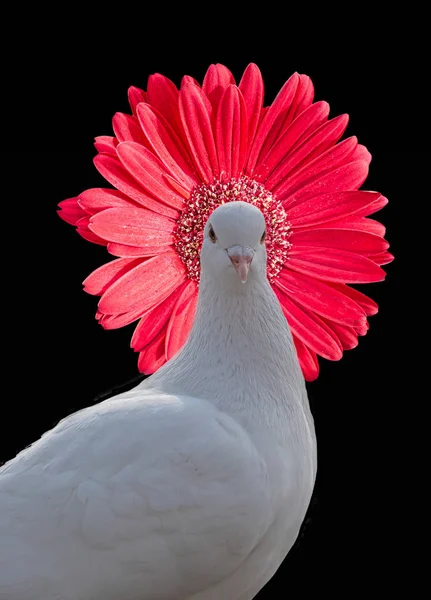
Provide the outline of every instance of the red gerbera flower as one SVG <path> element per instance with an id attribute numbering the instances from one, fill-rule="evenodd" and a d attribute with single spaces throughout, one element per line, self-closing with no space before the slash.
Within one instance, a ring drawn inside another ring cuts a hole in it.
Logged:
<path id="1" fill-rule="evenodd" d="M 287 81 L 271 105 L 264 108 L 264 85 L 258 66 L 249 64 L 238 86 L 228 68 L 219 64 L 210 66 L 201 85 L 189 76 L 184 77 L 180 89 L 161 74 L 150 75 L 146 92 L 131 86 L 128 95 L 133 115 L 118 113 L 113 118 L 114 137 L 96 137 L 97 156 L 93 159 L 98 170 L 115 189 L 95 188 L 60 203 L 62 219 L 73 225 L 86 240 L 104 245 L 117 258 L 94 271 L 84 282 L 86 292 L 101 296 L 96 317 L 107 330 L 124 326 L 140 319 L 130 344 L 139 354 L 139 371 L 151 374 L 180 349 L 190 331 L 196 306 L 199 278 L 199 255 L 204 225 L 212 210 L 224 202 L 242 200 L 255 204 L 264 214 L 267 225 L 268 276 L 292 330 L 304 376 L 309 382 L 318 376 L 317 354 L 332 361 L 340 359 L 344 350 L 355 347 L 368 328 L 367 316 L 377 313 L 377 304 L 349 285 L 381 281 L 386 275 L 380 266 L 391 261 L 383 225 L 367 217 L 388 203 L 380 193 L 358 190 L 366 179 L 371 156 L 354 136 L 339 142 L 349 121 L 346 114 L 328 120 L 329 106 L 325 101 L 313 102 L 314 89 L 309 77 L 295 73 Z"/>

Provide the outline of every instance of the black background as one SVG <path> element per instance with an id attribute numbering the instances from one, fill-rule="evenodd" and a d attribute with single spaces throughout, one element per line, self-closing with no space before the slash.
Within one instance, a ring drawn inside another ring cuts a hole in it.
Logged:
<path id="1" fill-rule="evenodd" d="M 49 44 L 27 47 L 23 57 L 7 65 L 7 84 L 3 99 L 3 202 L 6 212 L 3 223 L 4 322 L 6 361 L 2 408 L 0 461 L 7 460 L 68 414 L 130 384 L 137 375 L 137 356 L 129 347 L 133 325 L 117 331 L 103 331 L 94 318 L 98 299 L 83 293 L 81 283 L 90 272 L 111 258 L 103 248 L 86 242 L 56 215 L 57 203 L 88 188 L 106 185 L 92 164 L 94 136 L 112 134 L 111 119 L 116 111 L 128 112 L 127 90 L 130 85 L 145 88 L 148 75 L 159 71 L 178 84 L 185 73 L 201 81 L 209 64 L 219 61 L 229 67 L 238 81 L 248 62 L 257 62 L 266 84 L 266 104 L 270 103 L 283 83 L 295 71 L 311 76 L 316 90 L 315 99 L 329 101 L 332 117 L 347 111 L 351 119 L 346 135 L 356 135 L 374 156 L 364 189 L 378 190 L 391 200 L 375 217 L 387 226 L 387 238 L 397 259 L 386 267 L 387 281 L 359 288 L 378 302 L 381 311 L 370 319 L 370 332 L 337 363 L 322 360 L 319 379 L 308 386 L 318 436 L 319 468 L 315 492 L 304 532 L 276 575 L 258 598 L 290 598 L 289 592 L 350 597 L 352 588 L 388 594 L 395 590 L 415 598 L 414 583 L 406 578 L 407 557 L 414 549 L 399 539 L 412 526 L 416 517 L 407 517 L 401 497 L 415 487 L 412 465 L 406 450 L 406 433 L 411 433 L 409 402 L 415 402 L 412 387 L 407 387 L 408 367 L 421 353 L 408 338 L 418 306 L 411 302 L 411 291 L 417 280 L 418 257 L 407 259 L 407 252 L 412 249 L 415 225 L 428 194 L 420 179 L 428 172 L 431 156 L 427 141 L 430 133 L 423 75 L 428 61 L 418 41 L 388 40 L 364 30 L 362 46 L 344 33 L 344 42 L 333 46 L 267 42 L 245 45 L 206 42 L 186 51 L 178 38 L 167 53 L 162 43 L 133 48 L 117 47 L 113 38 L 94 39 L 94 45 L 82 48 L 79 34 Z"/>

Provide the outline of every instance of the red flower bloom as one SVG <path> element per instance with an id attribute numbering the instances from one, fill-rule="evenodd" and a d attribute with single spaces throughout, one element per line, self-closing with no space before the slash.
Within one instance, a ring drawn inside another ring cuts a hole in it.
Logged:
<path id="1" fill-rule="evenodd" d="M 185 76 L 179 89 L 160 73 L 149 77 L 147 92 L 131 87 L 128 94 L 133 115 L 118 113 L 113 118 L 114 137 L 96 137 L 97 156 L 93 159 L 98 170 L 115 189 L 94 188 L 60 203 L 60 216 L 89 241 L 107 246 L 107 250 L 118 258 L 97 269 L 84 282 L 86 292 L 101 296 L 96 317 L 107 330 L 139 321 L 130 344 L 139 354 L 139 371 L 151 374 L 180 349 L 189 334 L 196 306 L 199 277 L 199 254 L 205 222 L 213 209 L 223 202 L 241 200 L 256 204 L 267 218 L 268 277 L 290 325 L 306 380 L 316 379 L 319 370 L 317 355 L 333 360 L 340 359 L 344 350 L 353 348 L 368 329 L 367 316 L 377 313 L 377 304 L 349 285 L 380 281 L 386 276 L 380 266 L 392 260 L 381 224 L 367 217 L 385 206 L 387 199 L 377 192 L 357 191 L 367 178 L 370 155 L 354 136 L 339 142 L 348 124 L 347 114 L 328 120 L 329 106 L 325 101 L 313 102 L 313 84 L 307 75 L 292 74 L 270 106 L 263 107 L 264 84 L 258 67 L 250 63 L 238 86 L 229 70 L 222 65 L 210 65 L 201 87 L 193 78 Z"/>

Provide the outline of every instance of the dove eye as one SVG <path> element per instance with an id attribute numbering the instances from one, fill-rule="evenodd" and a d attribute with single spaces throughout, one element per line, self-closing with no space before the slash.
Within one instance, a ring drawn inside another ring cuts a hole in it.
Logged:
<path id="1" fill-rule="evenodd" d="M 210 224 L 209 231 L 209 237 L 212 242 L 215 243 L 217 238 L 211 225 Z"/>
<path id="2" fill-rule="evenodd" d="M 265 230 L 262 235 L 260 241 L 261 245 L 262 244 L 265 242 L 266 236 L 266 230 Z"/>

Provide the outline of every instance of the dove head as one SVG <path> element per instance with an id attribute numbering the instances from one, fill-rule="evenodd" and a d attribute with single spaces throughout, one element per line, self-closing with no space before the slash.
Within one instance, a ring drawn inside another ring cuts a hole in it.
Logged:
<path id="1" fill-rule="evenodd" d="M 235 285 L 250 284 L 253 280 L 266 278 L 266 259 L 265 238 L 266 226 L 264 217 L 261 211 L 253 205 L 242 201 L 234 201 L 222 205 L 215 209 L 208 219 L 204 231 L 204 238 L 200 256 L 201 268 L 201 280 L 215 280 L 230 286 Z"/>

